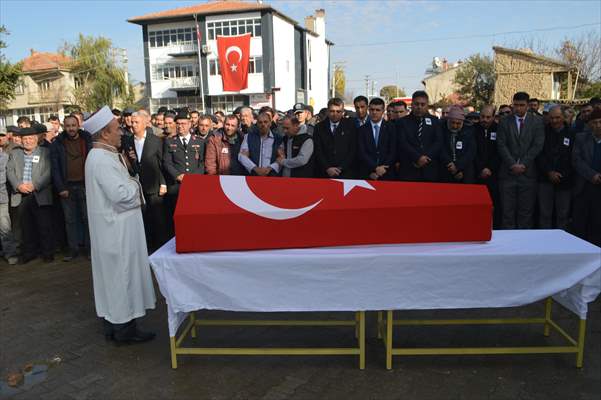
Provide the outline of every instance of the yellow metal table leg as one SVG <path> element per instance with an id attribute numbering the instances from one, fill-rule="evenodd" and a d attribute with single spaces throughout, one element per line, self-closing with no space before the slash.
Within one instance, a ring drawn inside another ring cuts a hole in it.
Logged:
<path id="1" fill-rule="evenodd" d="M 359 366 L 360 370 L 365 370 L 365 313 L 366 312 L 362 311 L 358 313 L 359 319 L 359 348 L 360 352 L 359 357 Z"/>
<path id="2" fill-rule="evenodd" d="M 378 311 L 377 314 L 377 338 L 380 339 L 382 338 L 382 333 L 381 331 L 382 327 L 382 321 L 383 315 L 382 311 Z"/>
<path id="3" fill-rule="evenodd" d="M 387 311 L 386 324 L 386 369 L 391 371 L 392 367 L 392 345 L 393 323 L 393 313 L 392 309 Z"/>
<path id="4" fill-rule="evenodd" d="M 583 364 L 584 346 L 585 342 L 586 324 L 586 320 L 582 318 L 579 322 L 578 343 L 578 347 L 577 345 L 578 350 L 577 354 L 576 367 L 578 368 L 582 368 Z"/>
<path id="5" fill-rule="evenodd" d="M 170 337 L 170 345 L 171 359 L 171 363 L 172 369 L 177 369 L 177 362 L 176 343 L 176 338 L 174 337 Z"/>
<path id="6" fill-rule="evenodd" d="M 195 312 L 193 311 L 191 312 L 190 313 L 190 320 L 192 324 L 191 332 L 191 336 L 192 338 L 196 338 L 197 337 L 196 324 L 196 319 Z"/>
<path id="7" fill-rule="evenodd" d="M 546 299 L 545 306 L 545 317 L 544 332 L 544 336 L 548 337 L 550 334 L 550 326 L 549 321 L 551 320 L 552 306 L 552 298 L 550 297 Z"/>

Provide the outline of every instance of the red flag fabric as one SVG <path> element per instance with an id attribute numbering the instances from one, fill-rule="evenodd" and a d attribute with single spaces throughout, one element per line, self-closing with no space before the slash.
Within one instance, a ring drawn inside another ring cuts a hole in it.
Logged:
<path id="1" fill-rule="evenodd" d="M 186 175 L 181 186 L 175 214 L 176 250 L 182 252 L 292 248 L 372 244 L 440 242 L 489 241 L 492 234 L 492 206 L 486 185 L 441 184 L 352 180 Z"/>
<path id="2" fill-rule="evenodd" d="M 237 36 L 217 36 L 218 57 L 223 86 L 223 91 L 240 91 L 248 87 L 248 73 L 251 33 Z"/>

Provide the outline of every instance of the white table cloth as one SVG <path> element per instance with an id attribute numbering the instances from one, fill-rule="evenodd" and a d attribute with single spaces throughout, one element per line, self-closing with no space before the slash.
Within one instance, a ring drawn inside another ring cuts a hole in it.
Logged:
<path id="1" fill-rule="evenodd" d="M 175 252 L 175 239 L 168 242 L 150 257 L 151 265 L 167 303 L 170 335 L 174 336 L 188 312 L 205 309 L 254 312 L 299 311 L 355 311 L 388 310 L 449 309 L 521 306 L 552 296 L 582 319 L 586 318 L 587 304 L 595 299 L 601 291 L 601 249 L 563 231 L 557 230 L 517 230 L 513 231 L 494 231 L 490 243 L 456 243 L 412 244 L 273 250 L 216 252 L 179 254 Z"/>

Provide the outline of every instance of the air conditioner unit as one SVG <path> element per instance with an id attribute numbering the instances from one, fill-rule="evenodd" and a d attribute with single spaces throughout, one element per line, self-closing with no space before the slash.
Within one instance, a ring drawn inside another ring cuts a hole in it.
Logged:
<path id="1" fill-rule="evenodd" d="M 202 45 L 202 53 L 206 55 L 212 53 L 212 50 L 210 46 L 208 45 Z"/>

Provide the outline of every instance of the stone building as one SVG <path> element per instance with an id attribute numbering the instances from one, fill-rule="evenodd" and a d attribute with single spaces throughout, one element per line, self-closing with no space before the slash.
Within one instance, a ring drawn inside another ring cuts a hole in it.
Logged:
<path id="1" fill-rule="evenodd" d="M 577 79 L 577 70 L 569 65 L 557 60 L 538 55 L 529 50 L 517 50 L 493 46 L 494 56 L 495 85 L 494 96 L 494 105 L 510 103 L 514 92 L 525 91 L 532 97 L 537 98 L 543 102 L 567 102 L 573 100 L 574 87 Z"/>

